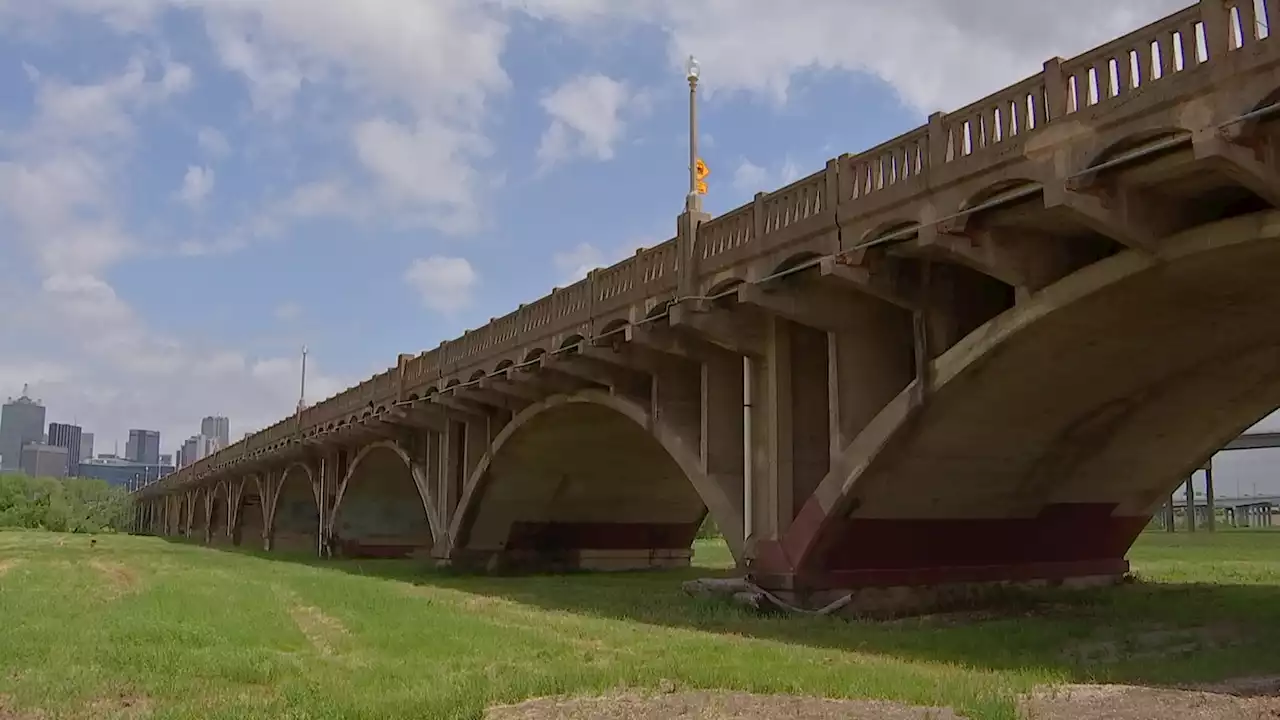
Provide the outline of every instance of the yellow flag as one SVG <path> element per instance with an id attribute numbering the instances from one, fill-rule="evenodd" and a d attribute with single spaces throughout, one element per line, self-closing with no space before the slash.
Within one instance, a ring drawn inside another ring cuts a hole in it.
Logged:
<path id="1" fill-rule="evenodd" d="M 707 183 L 703 180 L 698 180 L 696 184 L 697 193 L 703 195 L 707 194 L 708 190 Z"/>
<path id="2" fill-rule="evenodd" d="M 695 166 L 695 172 L 697 180 L 702 180 L 710 174 L 710 170 L 704 161 L 700 158 L 697 158 Z"/>

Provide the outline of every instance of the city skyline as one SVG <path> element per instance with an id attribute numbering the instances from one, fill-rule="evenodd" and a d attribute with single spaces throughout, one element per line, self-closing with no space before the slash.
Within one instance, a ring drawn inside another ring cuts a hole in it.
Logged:
<path id="1" fill-rule="evenodd" d="M 158 431 L 135 428 L 127 430 L 130 436 L 140 433 L 156 433 L 160 441 L 148 448 L 155 458 L 132 458 L 135 452 L 130 450 L 130 438 L 126 436 L 123 450 L 119 449 L 119 441 L 112 442 L 112 450 L 105 451 L 106 444 L 97 446 L 98 432 L 89 430 L 75 421 L 52 420 L 50 409 L 39 397 L 31 397 L 32 393 L 28 384 L 24 384 L 21 392 L 7 398 L 3 406 L 5 411 L 0 418 L 0 470 L 18 470 L 21 459 L 21 448 L 30 442 L 68 450 L 68 471 L 73 475 L 75 466 L 86 460 L 106 458 L 136 459 L 144 464 L 161 465 L 164 457 L 173 458 L 190 438 L 173 441 L 173 449 L 165 453 L 164 435 Z M 222 447 L 230 442 L 230 418 L 222 415 L 208 415 L 195 423 L 202 436 L 207 428 L 213 430 L 217 445 L 212 447 Z M 11 416 L 10 405 L 22 409 L 29 408 L 28 416 L 18 419 L 23 431 L 15 435 L 16 443 L 11 443 L 12 427 L 8 433 L 3 419 Z M 10 443 L 14 447 L 6 452 Z"/>

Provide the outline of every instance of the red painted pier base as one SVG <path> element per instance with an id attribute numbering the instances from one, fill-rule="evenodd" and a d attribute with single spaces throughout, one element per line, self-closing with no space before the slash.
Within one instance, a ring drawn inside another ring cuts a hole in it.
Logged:
<path id="1" fill-rule="evenodd" d="M 1125 555 L 1150 518 L 1113 516 L 1114 504 L 1058 504 L 1045 507 L 1036 517 L 1016 518 L 956 519 L 886 519 L 851 517 L 825 519 L 798 517 L 783 541 L 761 543 L 749 571 L 752 581 L 788 602 L 807 608 L 820 607 L 851 594 L 854 599 L 845 607 L 854 614 L 889 615 L 938 610 L 971 604 L 999 589 L 1049 586 L 1084 587 L 1119 583 L 1130 569 Z"/>
<path id="2" fill-rule="evenodd" d="M 511 573 L 561 572 L 580 570 L 620 571 L 663 568 L 686 567 L 690 564 L 692 544 L 700 523 L 520 522 L 512 523 L 505 546 L 501 550 L 455 549 L 446 562 L 449 566 L 460 570 Z"/>

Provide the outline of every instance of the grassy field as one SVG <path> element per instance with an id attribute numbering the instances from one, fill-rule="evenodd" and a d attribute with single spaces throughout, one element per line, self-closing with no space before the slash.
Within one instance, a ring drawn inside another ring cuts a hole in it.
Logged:
<path id="1" fill-rule="evenodd" d="M 826 618 L 762 618 L 684 597 L 677 582 L 726 564 L 728 553 L 714 543 L 699 544 L 697 570 L 682 573 L 528 578 L 465 578 L 428 572 L 401 562 L 295 562 L 128 536 L 89 537 L 28 532 L 0 532 L 0 718 L 75 717 L 232 718 L 474 718 L 490 704 L 538 696 L 668 686 L 893 699 L 954 708 L 974 718 L 1012 718 L 1014 696 L 1042 683 L 1110 681 L 1163 686 L 1280 672 L 1280 533 L 1146 534 L 1130 556 L 1143 582 L 1117 590 L 1059 597 L 1033 611 L 996 618 L 930 618 L 890 623 L 856 623 Z"/>

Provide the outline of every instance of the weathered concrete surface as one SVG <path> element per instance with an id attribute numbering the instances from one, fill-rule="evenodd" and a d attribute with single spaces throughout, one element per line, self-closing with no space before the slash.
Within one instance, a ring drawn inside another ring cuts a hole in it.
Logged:
<path id="1" fill-rule="evenodd" d="M 1164 242 L 1157 257 L 1126 253 L 1088 267 L 985 325 L 935 361 L 937 387 L 924 406 L 912 411 L 910 392 L 898 397 L 847 450 L 841 466 L 829 475 L 796 520 L 793 535 L 762 558 L 763 572 L 790 560 L 796 584 L 813 589 L 1120 574 L 1129 545 L 1170 490 L 1215 450 L 1280 404 L 1280 340 L 1273 331 L 1280 312 L 1280 285 L 1259 268 L 1280 268 L 1280 213 L 1264 212 L 1198 228 Z"/>

